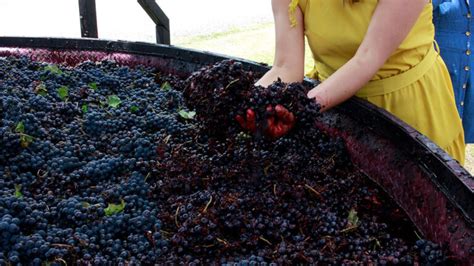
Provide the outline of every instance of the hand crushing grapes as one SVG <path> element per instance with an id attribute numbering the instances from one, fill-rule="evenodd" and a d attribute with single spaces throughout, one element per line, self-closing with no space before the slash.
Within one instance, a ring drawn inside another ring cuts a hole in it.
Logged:
<path id="1" fill-rule="evenodd" d="M 267 123 L 266 134 L 270 137 L 275 138 L 279 138 L 283 136 L 290 131 L 293 127 L 295 123 L 295 117 L 292 112 L 291 112 L 282 105 L 277 105 L 274 107 L 270 105 L 267 108 L 267 116 L 268 114 Z"/>
<path id="2" fill-rule="evenodd" d="M 303 118 L 307 116 L 316 117 L 318 110 L 315 102 L 307 97 L 307 89 L 301 84 L 292 84 L 284 83 L 280 80 L 266 84 L 255 83 L 255 78 L 251 72 L 245 72 L 242 64 L 231 60 L 225 60 L 211 67 L 204 68 L 194 73 L 186 80 L 183 95 L 187 106 L 198 114 L 197 117 L 205 126 L 207 134 L 220 137 L 236 134 L 242 129 L 250 134 L 257 136 L 263 136 L 270 139 L 277 139 L 287 134 L 296 124 L 296 113 L 300 118 L 302 123 L 309 120 Z M 309 105 L 313 106 L 308 109 Z M 311 108 L 312 112 L 308 112 Z"/>
<path id="3" fill-rule="evenodd" d="M 248 108 L 244 117 L 237 114 L 236 119 L 242 128 L 247 130 L 252 133 L 263 132 L 265 136 L 276 139 L 281 137 L 288 133 L 293 127 L 295 123 L 295 115 L 282 105 L 279 104 L 275 106 L 269 105 L 266 108 L 266 113 L 264 121 L 260 126 L 258 122 L 255 113 L 252 109 Z"/>

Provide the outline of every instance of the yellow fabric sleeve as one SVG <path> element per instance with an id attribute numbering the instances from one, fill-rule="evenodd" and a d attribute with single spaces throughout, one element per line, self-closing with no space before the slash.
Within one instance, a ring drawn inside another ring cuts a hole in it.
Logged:
<path id="1" fill-rule="evenodd" d="M 298 5 L 299 0 L 292 0 L 290 4 L 289 5 L 289 10 L 288 8 L 289 15 L 291 26 L 291 27 L 295 27 L 297 24 L 297 22 L 295 14 L 296 9 Z"/>

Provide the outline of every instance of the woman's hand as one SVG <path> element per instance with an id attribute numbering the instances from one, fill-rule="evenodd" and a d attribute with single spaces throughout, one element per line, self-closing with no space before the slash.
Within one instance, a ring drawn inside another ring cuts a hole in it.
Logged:
<path id="1" fill-rule="evenodd" d="M 293 127 L 295 123 L 295 116 L 282 105 L 277 105 L 274 107 L 270 105 L 266 108 L 267 114 L 267 126 L 265 130 L 266 135 L 271 138 L 279 138 L 283 136 L 289 132 Z"/>
<path id="2" fill-rule="evenodd" d="M 246 112 L 245 117 L 237 114 L 236 119 L 242 128 L 248 131 L 253 134 L 258 133 L 262 133 L 266 136 L 273 139 L 279 138 L 283 136 L 289 132 L 293 127 L 296 121 L 294 114 L 292 113 L 282 105 L 275 105 L 277 106 L 268 105 L 266 108 L 266 112 L 264 122 L 265 123 L 261 124 L 257 121 L 255 111 L 249 108 Z"/>
<path id="3" fill-rule="evenodd" d="M 302 82 L 304 75 L 304 29 L 303 14 L 298 7 L 295 12 L 296 25 L 292 26 L 289 14 L 289 6 L 292 0 L 272 0 L 272 7 L 275 25 L 275 57 L 273 66 L 255 85 L 266 87 L 279 79 L 285 83 Z M 251 109 L 246 110 L 245 115 L 237 115 L 235 118 L 242 128 L 252 133 L 262 132 L 266 136 L 272 138 L 278 138 L 289 132 L 295 124 L 295 115 L 281 105 L 274 106 L 270 105 L 266 107 L 265 119 L 260 126 L 256 116 L 255 111 Z"/>

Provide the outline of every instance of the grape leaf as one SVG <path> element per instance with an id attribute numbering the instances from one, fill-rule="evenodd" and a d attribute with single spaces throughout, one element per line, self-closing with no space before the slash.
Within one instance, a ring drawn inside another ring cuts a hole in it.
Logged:
<path id="1" fill-rule="evenodd" d="M 164 82 L 161 86 L 161 89 L 165 91 L 167 91 L 171 89 L 172 88 L 169 82 L 168 81 Z"/>
<path id="2" fill-rule="evenodd" d="M 48 92 L 48 91 L 46 87 L 43 82 L 40 82 L 35 88 L 35 93 L 39 94 L 37 95 L 46 96 Z"/>
<path id="3" fill-rule="evenodd" d="M 93 90 L 97 90 L 98 88 L 98 86 L 96 82 L 91 82 L 93 83 L 89 83 L 88 86 L 90 88 Z"/>
<path id="4" fill-rule="evenodd" d="M 18 133 L 24 133 L 25 131 L 24 123 L 21 121 L 19 122 L 18 122 L 15 128 L 15 132 Z"/>
<path id="5" fill-rule="evenodd" d="M 67 100 L 68 96 L 68 87 L 64 86 L 62 86 L 57 89 L 57 92 L 61 100 L 63 101 Z"/>
<path id="6" fill-rule="evenodd" d="M 139 107 L 137 106 L 131 106 L 130 109 L 131 112 L 133 113 L 138 111 L 139 109 Z"/>
<path id="7" fill-rule="evenodd" d="M 23 186 L 16 184 L 15 185 L 15 192 L 14 196 L 19 199 L 23 198 L 23 193 L 22 195 L 21 188 Z"/>
<path id="8" fill-rule="evenodd" d="M 117 108 L 121 103 L 121 101 L 119 97 L 115 95 L 112 95 L 108 97 L 108 101 L 107 102 L 110 107 Z"/>
<path id="9" fill-rule="evenodd" d="M 63 73 L 60 68 L 56 65 L 48 65 L 43 68 L 45 69 L 43 70 L 48 71 L 54 74 L 59 75 Z"/>
<path id="10" fill-rule="evenodd" d="M 107 208 L 105 209 L 104 210 L 106 216 L 111 216 L 119 213 L 123 211 L 126 205 L 123 199 L 122 199 L 120 204 L 111 204 L 109 203 Z"/>
<path id="11" fill-rule="evenodd" d="M 88 105 L 87 104 L 83 104 L 81 108 L 83 113 L 87 113 L 88 111 Z"/>
<path id="12" fill-rule="evenodd" d="M 357 215 L 357 211 L 356 211 L 353 209 L 351 209 L 348 216 L 348 226 L 351 227 L 355 227 L 359 225 L 359 219 Z"/>
<path id="13" fill-rule="evenodd" d="M 20 143 L 21 147 L 25 148 L 29 146 L 33 141 L 33 137 L 28 135 L 24 133 L 25 131 L 24 123 L 22 121 L 18 122 L 15 128 L 15 132 L 20 134 Z"/>
<path id="14" fill-rule="evenodd" d="M 196 114 L 196 112 L 192 111 L 186 112 L 188 111 L 182 110 L 180 110 L 179 113 L 180 116 L 185 119 L 190 120 L 194 119 L 194 118 Z"/>
<path id="15" fill-rule="evenodd" d="M 33 142 L 33 137 L 29 135 L 25 134 L 21 134 L 20 137 L 20 143 L 21 147 L 26 148 Z"/>

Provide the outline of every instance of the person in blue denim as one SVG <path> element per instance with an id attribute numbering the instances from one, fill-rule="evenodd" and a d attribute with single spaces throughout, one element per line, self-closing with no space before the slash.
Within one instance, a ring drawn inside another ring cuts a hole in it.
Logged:
<path id="1" fill-rule="evenodd" d="M 448 68 L 453 84 L 457 108 L 463 123 L 466 143 L 474 143 L 474 76 L 472 72 L 474 59 L 473 49 L 471 41 L 473 40 L 472 36 L 473 14 L 472 12 L 474 3 L 470 5 L 469 0 L 433 0 L 433 20 L 435 27 L 435 37 L 440 49 L 440 53 Z"/>

